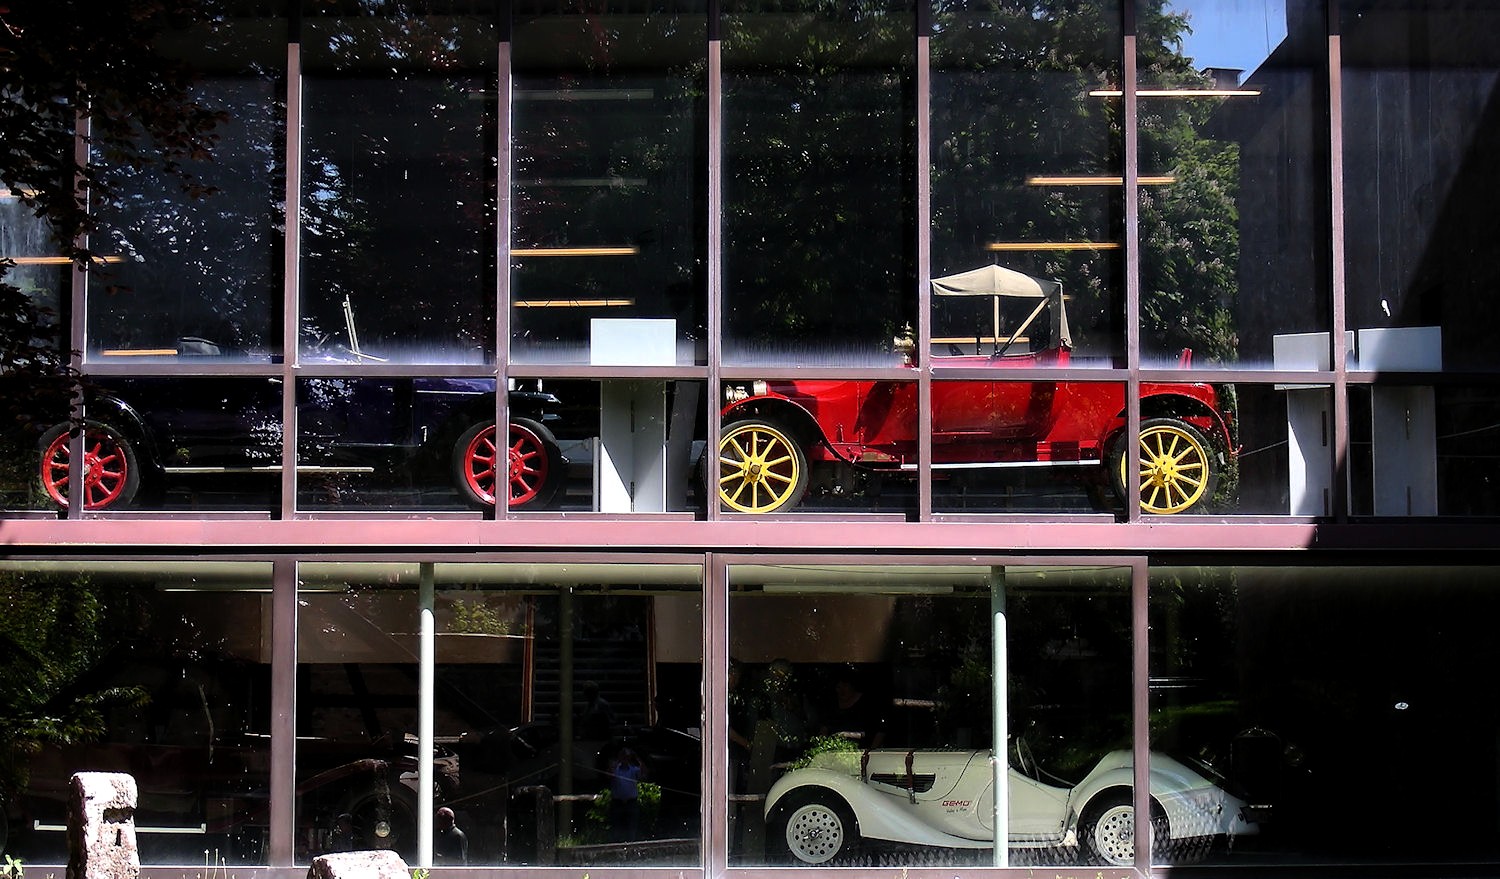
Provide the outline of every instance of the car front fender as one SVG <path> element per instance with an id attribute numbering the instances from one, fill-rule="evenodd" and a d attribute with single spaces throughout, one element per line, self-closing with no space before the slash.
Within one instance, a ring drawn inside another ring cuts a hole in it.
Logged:
<path id="1" fill-rule="evenodd" d="M 821 789 L 832 792 L 847 802 L 855 817 L 860 835 L 865 838 L 910 844 L 962 848 L 988 848 L 990 840 L 973 840 L 954 836 L 936 829 L 927 818 L 927 810 L 939 807 L 934 803 L 915 805 L 903 796 L 896 796 L 876 789 L 865 783 L 857 776 L 819 768 L 794 770 L 783 776 L 771 787 L 766 799 L 765 813 L 768 819 L 788 796 L 798 791 Z"/>

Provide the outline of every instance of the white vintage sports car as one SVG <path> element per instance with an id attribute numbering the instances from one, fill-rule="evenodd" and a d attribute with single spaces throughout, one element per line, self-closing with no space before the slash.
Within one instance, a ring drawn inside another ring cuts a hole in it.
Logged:
<path id="1" fill-rule="evenodd" d="M 988 750 L 883 750 L 819 753 L 808 766 L 787 772 L 769 790 L 765 805 L 769 843 L 803 864 L 822 864 L 836 859 L 867 839 L 903 844 L 984 850 L 993 846 L 993 771 Z M 1081 857 L 1092 863 L 1130 866 L 1134 857 L 1131 753 L 1123 750 L 1107 753 L 1080 782 L 1071 785 L 1038 769 L 1024 744 L 1013 747 L 1009 779 L 1009 845 L 1012 849 L 1078 846 Z M 1206 851 L 1215 838 L 1257 833 L 1258 827 L 1243 817 L 1244 803 L 1181 762 L 1153 752 L 1150 771 L 1155 853 L 1161 859 Z"/>

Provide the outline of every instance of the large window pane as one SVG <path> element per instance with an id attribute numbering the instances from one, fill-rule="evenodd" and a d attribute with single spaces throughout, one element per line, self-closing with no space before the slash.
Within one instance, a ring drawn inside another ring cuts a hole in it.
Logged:
<path id="1" fill-rule="evenodd" d="M 704 116 L 706 16 L 697 3 L 658 6 L 643 14 L 630 7 L 587 9 L 524 3 L 516 9 L 512 122 L 512 358 L 518 362 L 562 362 L 631 365 L 691 364 L 705 361 L 706 138 L 702 130 Z"/>
<path id="2" fill-rule="evenodd" d="M 1057 286 L 1068 311 L 1071 336 L 1049 340 L 1050 348 L 1073 352 L 1073 365 L 1108 364 L 1124 355 L 1120 315 L 1123 285 L 1121 179 L 1122 145 L 1118 103 L 1090 94 L 1120 79 L 1121 14 L 1117 3 L 1047 4 L 1042 12 L 999 4 L 961 1 L 936 4 L 932 43 L 932 277 L 943 280 L 991 264 Z M 1001 303 L 977 289 L 940 281 L 934 285 L 933 315 L 934 363 L 961 353 L 993 353 L 1015 332 L 1034 302 L 1013 315 L 1001 315 Z M 1069 365 L 1066 359 L 1042 365 Z"/>
<path id="3" fill-rule="evenodd" d="M 281 355 L 280 320 L 282 284 L 285 85 L 273 74 L 207 81 L 197 88 L 201 102 L 226 114 L 211 161 L 188 162 L 183 168 L 207 194 L 164 180 L 158 169 L 117 166 L 108 172 L 107 183 L 118 190 L 117 200 L 100 212 L 105 231 L 91 246 L 104 255 L 104 263 L 91 271 L 87 303 L 87 356 L 90 361 L 200 363 L 206 358 L 268 361 Z"/>
<path id="4" fill-rule="evenodd" d="M 701 576 L 697 566 L 459 564 L 432 564 L 436 645 L 434 706 L 436 802 L 450 813 L 466 844 L 442 832 L 444 821 L 434 815 L 438 866 L 517 864 L 698 864 L 700 856 Z M 299 730 L 315 746 L 299 748 L 298 854 L 363 847 L 392 848 L 412 857 L 416 831 L 416 655 L 422 565 L 304 564 L 302 574 Z M 377 758 L 367 771 L 333 781 L 338 768 L 359 757 Z"/>
<path id="5" fill-rule="evenodd" d="M 297 717 L 295 855 L 299 863 L 328 852 L 391 848 L 410 861 L 416 858 L 417 820 L 418 601 L 416 566 L 371 565 L 342 569 L 301 571 L 297 641 Z"/>
<path id="6" fill-rule="evenodd" d="M 787 362 L 859 365 L 900 362 L 890 350 L 890 338 L 914 319 L 915 292 L 913 26 L 914 8 L 901 0 L 871 0 L 849 4 L 801 0 L 772 9 L 741 2 L 724 3 L 725 236 L 723 304 L 726 360 L 735 363 Z"/>
<path id="7" fill-rule="evenodd" d="M 0 366 L 0 465 L 0 508 L 16 510 L 44 507 L 48 503 L 40 489 L 35 464 L 35 449 L 49 427 L 67 419 L 71 391 L 68 381 L 61 379 L 68 349 L 65 338 L 72 264 L 59 254 L 48 227 L 21 199 L 30 191 L 23 183 L 16 192 L 0 187 L 0 279 L 0 292 L 5 298 L 14 317 L 7 332 L 9 351 Z M 59 141 L 59 149 L 67 149 L 66 142 Z"/>
<path id="8" fill-rule="evenodd" d="M 1220 824 L 1186 821 L 1201 838 L 1241 816 L 1255 820 L 1258 834 L 1236 837 L 1232 849 L 1197 844 L 1181 854 L 1227 865 L 1492 862 L 1500 852 L 1496 821 L 1498 712 L 1458 670 L 1491 667 L 1497 660 L 1492 628 L 1500 582 L 1493 567 L 1356 566 L 1331 568 L 1171 567 L 1153 569 L 1151 577 L 1151 706 L 1153 749 L 1238 793 L 1253 808 L 1219 815 Z M 1425 775 L 1406 764 L 1416 756 L 1442 755 L 1459 768 L 1464 783 L 1450 789 L 1440 810 L 1431 809 Z M 1170 770 L 1174 764 L 1153 758 L 1153 769 Z M 1383 813 L 1380 822 L 1368 821 L 1372 807 Z"/>
<path id="9" fill-rule="evenodd" d="M 1485 0 L 1431 4 L 1387 4 L 1348 0 L 1340 4 L 1345 162 L 1345 202 L 1348 320 L 1351 331 L 1384 330 L 1395 344 L 1358 352 L 1359 368 L 1373 370 L 1492 369 L 1498 364 L 1492 338 L 1495 278 L 1489 217 L 1500 191 L 1500 179 L 1491 156 L 1500 133 L 1500 103 L 1495 100 L 1500 56 L 1487 36 L 1500 26 L 1500 9 Z"/>
<path id="10" fill-rule="evenodd" d="M 137 783 L 136 838 L 143 864 L 192 866 L 209 870 L 267 863 L 271 703 L 270 564 L 153 562 L 5 563 L 0 569 L 0 701 L 6 712 L 2 767 L 9 835 L 4 854 L 24 860 L 28 872 L 43 864 L 66 864 L 69 778 L 78 771 L 128 772 Z"/>
<path id="11" fill-rule="evenodd" d="M 1114 511 L 1122 506 L 1118 457 L 1124 447 L 1124 384 L 1108 382 L 937 381 L 933 383 L 932 404 L 934 508 L 939 511 L 1062 512 Z"/>
<path id="12" fill-rule="evenodd" d="M 427 14 L 421 4 L 362 4 L 365 16 L 309 15 L 304 24 L 304 83 L 301 355 L 305 358 L 361 362 L 459 363 L 492 361 L 494 345 L 496 133 L 496 14 Z"/>
<path id="13" fill-rule="evenodd" d="M 1500 514 L 1500 472 L 1495 451 L 1495 432 L 1500 429 L 1500 395 L 1495 388 L 1480 386 L 1375 385 L 1351 389 L 1350 509 L 1354 514 L 1387 517 L 1428 516 L 1492 516 Z"/>
<path id="14" fill-rule="evenodd" d="M 1258 368 L 1309 369 L 1316 363 L 1283 350 L 1290 336 L 1327 331 L 1330 315 L 1327 280 L 1329 254 L 1326 67 L 1326 18 L 1318 2 L 1288 3 L 1272 0 L 1231 3 L 1172 1 L 1158 13 L 1139 16 L 1138 69 L 1140 120 L 1141 349 L 1145 362 L 1176 363 L 1191 353 L 1192 362 Z"/>
<path id="15" fill-rule="evenodd" d="M 494 504 L 494 480 L 469 480 L 474 459 L 494 444 L 494 379 L 433 376 L 407 379 L 316 378 L 298 381 L 298 506 L 307 509 L 481 509 Z M 543 415 L 544 405 L 525 394 L 512 394 L 513 401 L 523 396 L 535 406 L 519 413 L 542 421 L 556 414 Z"/>
<path id="16" fill-rule="evenodd" d="M 512 392 L 510 459 L 522 467 L 511 472 L 513 510 L 624 513 L 685 512 L 704 508 L 701 455 L 706 432 L 704 382 L 645 379 L 613 379 L 607 380 L 551 379 L 523 383 L 526 395 L 544 394 L 557 402 L 548 404 L 545 422 L 519 404 L 518 392 Z M 527 496 L 535 485 L 536 495 L 521 503 L 513 499 Z"/>
<path id="17" fill-rule="evenodd" d="M 1076 850 L 1077 833 L 1102 822 L 1130 791 L 1130 571 L 1112 567 L 850 566 L 768 564 L 730 567 L 730 782 L 736 793 L 730 818 L 731 862 L 749 865 L 790 862 L 831 866 L 980 866 L 1000 863 L 1057 865 L 1101 858 L 1100 849 Z M 1010 817 L 1003 859 L 995 856 L 994 712 L 996 631 L 1006 631 L 1008 732 L 1005 738 L 1009 769 L 1000 779 L 1007 791 Z"/>
<path id="18" fill-rule="evenodd" d="M 280 470 L 282 389 L 280 379 L 235 376 L 218 378 L 110 378 L 90 382 L 84 393 L 84 426 L 80 459 L 74 458 L 67 413 L 59 413 L 22 461 L 36 476 L 44 502 L 60 509 L 69 500 L 69 475 L 81 468 L 85 511 L 112 512 L 134 509 L 205 509 L 269 511 L 276 487 L 275 475 Z"/>
<path id="19" fill-rule="evenodd" d="M 729 514 L 773 514 L 798 510 L 908 513 L 916 508 L 917 382 L 846 379 L 774 379 L 767 381 L 732 382 L 724 387 L 717 480 L 720 509 Z"/>

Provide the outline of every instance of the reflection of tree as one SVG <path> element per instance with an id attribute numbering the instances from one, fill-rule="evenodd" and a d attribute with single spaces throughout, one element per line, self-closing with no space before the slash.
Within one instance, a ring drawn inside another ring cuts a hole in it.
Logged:
<path id="1" fill-rule="evenodd" d="M 779 14 L 729 9 L 725 24 L 725 334 L 752 347 L 835 345 L 873 352 L 914 315 L 914 145 L 912 8 L 889 0 L 803 0 Z"/>
<path id="2" fill-rule="evenodd" d="M 205 104 L 234 109 L 212 162 L 194 162 L 191 166 L 199 182 L 216 190 L 213 198 L 191 198 L 170 189 L 162 190 L 151 172 L 126 163 L 111 168 L 106 177 L 120 197 L 100 213 L 108 232 L 94 247 L 124 261 L 95 271 L 90 296 L 90 339 L 92 348 L 175 347 L 183 336 L 204 338 L 226 353 L 275 350 L 272 317 L 280 292 L 280 255 L 282 244 L 280 189 L 284 151 L 280 142 L 285 113 L 266 80 L 217 80 L 194 90 Z"/>
<path id="3" fill-rule="evenodd" d="M 86 685 L 86 679 L 124 638 L 132 623 L 129 598 L 120 590 L 91 585 L 86 578 L 7 573 L 0 575 L 0 803 L 11 800 L 27 785 L 29 759 L 44 746 L 62 746 L 95 740 L 106 732 L 106 708 L 115 705 L 144 705 L 147 694 L 137 687 L 117 687 L 95 690 Z"/>
<path id="4" fill-rule="evenodd" d="M 188 68 L 157 51 L 161 35 L 212 18 L 219 6 L 212 0 L 130 0 L 99 4 L 61 0 L 49 3 L 6 4 L 0 11 L 0 68 L 6 72 L 0 110 L 0 186 L 51 228 L 56 253 L 82 262 L 91 255 L 79 245 L 83 235 L 101 230 L 96 210 L 119 195 L 105 173 L 105 164 L 154 170 L 158 186 L 178 182 L 193 196 L 205 191 L 187 162 L 204 158 L 213 147 L 220 114 L 196 101 Z M 59 337 L 59 315 L 5 278 L 12 266 L 0 259 L 0 368 L 13 382 L 0 397 L 4 427 L 23 425 L 22 449 L 67 406 L 67 383 L 53 380 L 65 372 L 65 344 Z M 77 164 L 72 146 L 79 113 L 88 115 L 95 162 Z"/>
<path id="5" fill-rule="evenodd" d="M 511 265 L 513 299 L 565 303 L 606 300 L 629 305 L 517 309 L 515 316 L 517 341 L 524 344 L 586 340 L 591 316 L 676 319 L 681 337 L 705 323 L 701 262 L 707 169 L 703 134 L 706 64 L 702 51 L 705 21 L 702 10 L 667 2 L 631 15 L 581 2 L 517 10 L 513 116 L 512 246 L 516 249 L 582 247 L 630 248 L 628 257 L 516 258 Z"/>
<path id="6" fill-rule="evenodd" d="M 1031 3 L 1006 0 L 945 0 L 935 8 L 933 48 L 933 268 L 936 275 L 968 268 L 993 256 L 984 250 L 991 241 L 1119 242 L 1123 234 L 1118 187 L 1027 185 L 1027 178 L 1039 175 L 1119 176 L 1122 168 L 1119 99 L 1089 93 L 1120 86 L 1120 10 L 1104 0 Z M 1234 341 L 1230 309 L 1236 290 L 1238 239 L 1236 208 L 1237 150 L 1201 134 L 1216 101 L 1140 99 L 1141 174 L 1175 176 L 1176 185 L 1141 188 L 1142 333 L 1148 351 L 1176 351 L 1186 346 L 1215 361 L 1231 358 Z M 1039 251 L 1001 254 L 1007 266 L 1064 283 L 1077 348 L 1091 354 L 1118 353 L 1121 264 L 1094 251 Z M 1201 88 L 1208 83 L 1179 50 L 1187 18 L 1167 12 L 1164 0 L 1136 4 L 1138 81 L 1154 88 Z M 936 330 L 974 329 L 958 323 L 960 316 L 937 312 Z"/>
<path id="7" fill-rule="evenodd" d="M 494 196 L 494 30 L 481 16 L 426 16 L 420 4 L 369 3 L 364 15 L 313 16 L 305 23 L 304 42 L 309 78 L 305 87 L 303 222 L 303 330 L 314 334 L 342 336 L 344 297 L 348 296 L 358 318 L 362 347 L 381 354 L 416 346 L 473 353 L 493 348 Z"/>

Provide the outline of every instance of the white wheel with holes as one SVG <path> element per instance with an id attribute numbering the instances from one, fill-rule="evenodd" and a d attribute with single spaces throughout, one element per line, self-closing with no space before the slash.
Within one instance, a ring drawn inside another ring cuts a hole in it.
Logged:
<path id="1" fill-rule="evenodd" d="M 853 817 L 846 805 L 833 794 L 825 793 L 822 797 L 810 792 L 778 807 L 770 828 L 770 837 L 773 842 L 784 846 L 794 863 L 813 865 L 825 864 L 848 852 L 858 845 L 859 834 Z"/>

